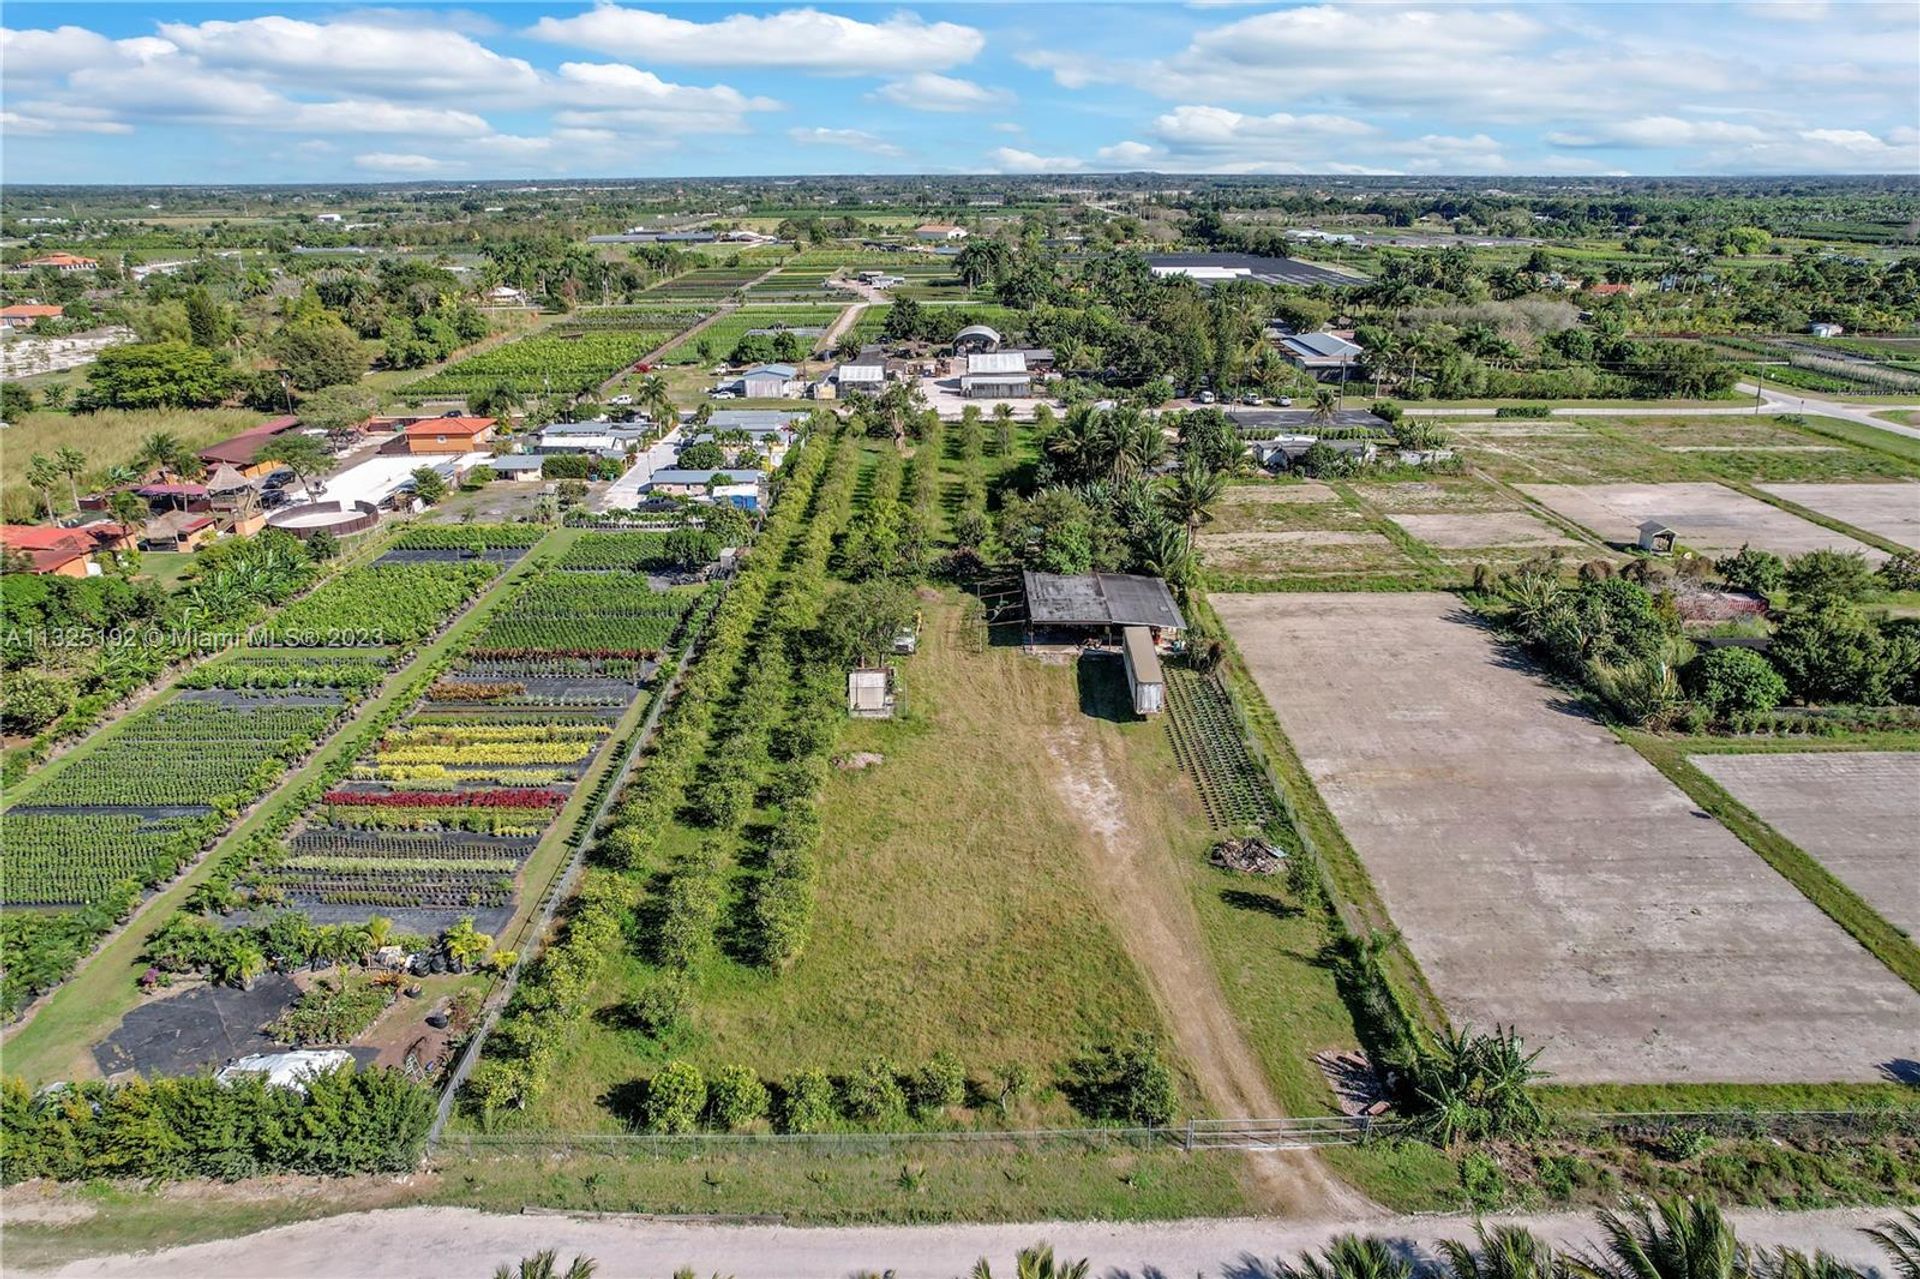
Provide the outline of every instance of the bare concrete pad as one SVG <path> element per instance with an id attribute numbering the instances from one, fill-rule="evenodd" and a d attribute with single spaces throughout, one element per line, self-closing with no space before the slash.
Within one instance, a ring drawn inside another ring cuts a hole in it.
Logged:
<path id="1" fill-rule="evenodd" d="M 1885 558 L 1884 554 L 1857 541 L 1715 483 L 1616 483 L 1584 485 L 1518 484 L 1522 491 L 1613 543 L 1635 543 L 1640 523 L 1654 519 L 1673 528 L 1684 546 L 1713 557 L 1734 553 L 1744 544 L 1789 556 L 1817 549 L 1865 552 L 1875 563 Z"/>
<path id="2" fill-rule="evenodd" d="M 1920 549 L 1920 483 L 1895 482 L 1891 483 L 1790 483 L 1758 485 L 1766 492 L 1906 546 Z"/>
<path id="3" fill-rule="evenodd" d="M 1920 936 L 1920 753 L 1834 751 L 1830 752 L 1693 756 L 1691 762 L 1774 828 L 1820 862 L 1892 924 L 1913 936 Z"/>
<path id="4" fill-rule="evenodd" d="M 1896 1062 L 1920 1061 L 1920 995 L 1893 976 L 1782 878 L 1622 742 L 1573 708 L 1442 593 L 1215 595 L 1211 600 L 1454 1020 L 1517 1025 L 1561 1080 L 1577 1082 L 1873 1080 Z"/>
<path id="5" fill-rule="evenodd" d="M 1393 514 L 1389 518 L 1419 540 L 1440 549 L 1470 549 L 1484 547 L 1575 546 L 1579 544 L 1544 522 L 1526 512 L 1512 511 L 1493 513 L 1455 514 Z"/>

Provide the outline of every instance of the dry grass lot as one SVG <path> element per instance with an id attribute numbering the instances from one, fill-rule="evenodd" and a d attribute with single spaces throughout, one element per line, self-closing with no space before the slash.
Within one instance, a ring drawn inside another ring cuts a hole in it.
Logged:
<path id="1" fill-rule="evenodd" d="M 1419 567 L 1385 535 L 1370 526 L 1367 514 L 1327 484 L 1279 482 L 1234 485 L 1227 490 L 1198 544 L 1201 561 L 1210 570 L 1260 579 L 1315 578 L 1415 573 Z"/>
<path id="2" fill-rule="evenodd" d="M 1838 751 L 1744 755 L 1712 754 L 1691 757 L 1691 762 L 1766 822 L 1826 866 L 1892 924 L 1911 935 L 1920 934 L 1920 753 Z"/>
<path id="3" fill-rule="evenodd" d="M 1824 484 L 1796 483 L 1760 485 L 1765 492 L 1908 547 L 1920 548 L 1920 483 L 1900 482 L 1892 483 Z"/>
<path id="4" fill-rule="evenodd" d="M 1213 604 L 1455 1022 L 1513 1024 L 1547 1052 L 1543 1062 L 1564 1082 L 1776 1082 L 1876 1080 L 1891 1061 L 1914 1059 L 1920 998 L 1603 726 L 1561 703 L 1550 686 L 1511 657 L 1446 594 L 1215 595 Z"/>
<path id="5" fill-rule="evenodd" d="M 1582 525 L 1612 544 L 1633 544 L 1639 524 L 1649 519 L 1663 522 L 1676 532 L 1680 545 L 1712 557 L 1731 554 L 1746 543 L 1787 557 L 1817 549 L 1865 552 L 1875 563 L 1885 558 L 1885 553 L 1717 483 L 1617 483 L 1588 485 L 1522 484 L 1519 489 L 1564 516 Z"/>
<path id="6" fill-rule="evenodd" d="M 1395 514 L 1391 517 L 1405 532 L 1440 550 L 1467 550 L 1486 547 L 1551 547 L 1572 548 L 1581 545 L 1549 524 L 1524 511 Z"/>

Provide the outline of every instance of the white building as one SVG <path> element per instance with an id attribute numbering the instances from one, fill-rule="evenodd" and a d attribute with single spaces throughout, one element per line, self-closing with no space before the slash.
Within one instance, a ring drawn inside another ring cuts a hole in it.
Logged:
<path id="1" fill-rule="evenodd" d="M 933 242 L 951 242 L 965 239 L 969 232 L 963 227 L 952 224 L 929 223 L 917 227 L 913 234 L 917 240 Z"/>

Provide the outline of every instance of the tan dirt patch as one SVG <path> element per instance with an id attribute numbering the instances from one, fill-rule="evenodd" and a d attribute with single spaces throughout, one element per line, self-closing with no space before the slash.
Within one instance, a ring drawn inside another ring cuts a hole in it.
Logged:
<path id="1" fill-rule="evenodd" d="M 1580 544 L 1534 516 L 1521 511 L 1495 513 L 1429 514 L 1396 514 L 1389 517 L 1411 535 L 1436 548 L 1454 550 L 1494 547 L 1576 546 Z"/>

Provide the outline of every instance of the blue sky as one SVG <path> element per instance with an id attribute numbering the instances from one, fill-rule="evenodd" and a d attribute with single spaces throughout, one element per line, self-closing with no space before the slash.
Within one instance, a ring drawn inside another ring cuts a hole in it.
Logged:
<path id="1" fill-rule="evenodd" d="M 1920 172 L 1920 3 L 1598 4 L 1028 4 L 767 6 L 544 3 L 363 8 L 316 3 L 9 3 L 5 7 L 2 177 L 9 182 L 295 182 L 873 172 L 1161 172 L 1535 174 Z"/>

